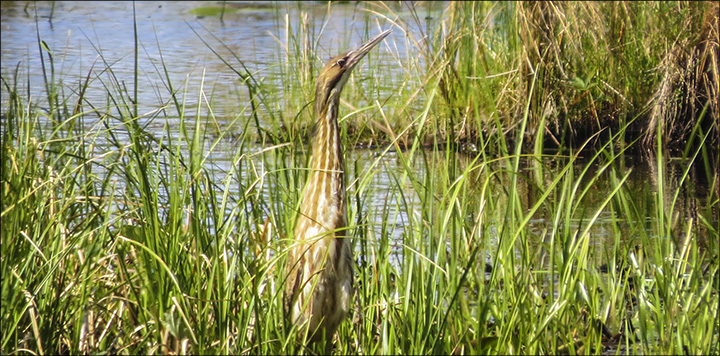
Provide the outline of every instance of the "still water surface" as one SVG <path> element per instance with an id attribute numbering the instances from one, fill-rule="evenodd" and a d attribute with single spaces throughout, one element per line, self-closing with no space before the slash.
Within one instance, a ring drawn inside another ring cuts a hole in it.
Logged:
<path id="1" fill-rule="evenodd" d="M 46 43 L 55 60 L 56 80 L 62 79 L 66 91 L 77 91 L 80 82 L 90 75 L 92 79 L 85 95 L 89 102 L 97 103 L 106 100 L 107 88 L 94 76 L 101 76 L 104 67 L 109 66 L 120 83 L 125 83 L 128 91 L 134 90 L 129 84 L 134 82 L 134 31 L 133 10 L 137 19 L 139 80 L 144 84 L 138 88 L 139 112 L 149 112 L 157 108 L 155 104 L 169 101 L 164 89 L 172 82 L 176 90 L 198 93 L 202 84 L 205 92 L 224 102 L 213 105 L 214 115 L 221 118 L 232 117 L 245 110 L 247 96 L 238 76 L 218 56 L 230 61 L 234 67 L 240 67 L 240 61 L 256 77 L 269 80 L 268 84 L 282 88 L 282 79 L 276 76 L 279 61 L 288 58 L 287 50 L 294 50 L 293 36 L 302 36 L 301 28 L 309 28 L 308 45 L 316 47 L 317 57 L 315 62 L 322 63 L 329 58 L 392 26 L 391 22 L 375 20 L 368 29 L 368 12 L 353 4 L 332 5 L 331 16 L 327 16 L 328 6 L 320 2 L 277 3 L 271 2 L 229 2 L 221 22 L 219 16 L 198 15 L 203 8 L 221 6 L 214 2 L 191 1 L 173 2 L 104 2 L 61 1 L 57 2 L 19 2 L 1 2 L 2 46 L 1 50 L 3 75 L 9 75 L 17 65 L 28 70 L 30 88 L 44 88 L 38 38 Z M 396 30 L 385 40 L 393 45 L 393 52 L 402 58 L 407 55 L 403 31 Z M 193 109 L 198 100 L 190 95 L 186 106 Z M 388 49 L 379 48 L 378 55 L 388 55 Z M 35 92 L 36 100 L 43 101 L 41 92 Z M 443 9 L 436 5 L 435 14 Z M 236 101 L 224 99 L 240 97 Z"/>

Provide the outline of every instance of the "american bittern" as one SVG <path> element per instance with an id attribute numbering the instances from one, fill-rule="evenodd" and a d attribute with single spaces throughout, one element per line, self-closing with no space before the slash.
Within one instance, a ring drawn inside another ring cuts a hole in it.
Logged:
<path id="1" fill-rule="evenodd" d="M 353 297 L 353 258 L 349 239 L 345 231 L 347 225 L 346 210 L 346 198 L 343 155 L 337 118 L 341 92 L 353 69 L 366 54 L 389 34 L 391 30 L 387 30 L 359 47 L 330 59 L 321 71 L 317 81 L 315 96 L 315 112 L 316 116 L 308 181 L 304 191 L 295 231 L 295 241 L 289 253 L 288 274 L 284 300 L 286 313 L 292 322 L 297 324 L 306 323 L 312 343 L 321 340 L 324 336 L 329 343 L 341 321 L 347 316 Z"/>

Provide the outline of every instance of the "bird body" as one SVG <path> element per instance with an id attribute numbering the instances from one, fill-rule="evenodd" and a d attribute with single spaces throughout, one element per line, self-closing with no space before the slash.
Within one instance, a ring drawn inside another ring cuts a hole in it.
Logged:
<path id="1" fill-rule="evenodd" d="M 341 92 L 353 68 L 367 53 L 389 34 L 389 29 L 359 47 L 331 59 L 320 72 L 316 87 L 315 109 L 316 119 L 312 143 L 312 155 L 310 159 L 308 181 L 305 188 L 295 229 L 295 240 L 290 249 L 285 294 L 285 312 L 294 324 L 306 323 L 312 343 L 323 338 L 329 341 L 349 311 L 353 297 L 353 259 L 350 241 L 346 232 L 347 222 L 344 166 L 342 147 L 337 119 Z"/>

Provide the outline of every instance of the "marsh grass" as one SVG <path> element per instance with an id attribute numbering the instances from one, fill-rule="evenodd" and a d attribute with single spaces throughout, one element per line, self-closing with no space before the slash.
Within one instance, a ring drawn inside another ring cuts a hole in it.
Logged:
<path id="1" fill-rule="evenodd" d="M 450 127 L 449 139 L 478 141 L 478 133 L 496 129 L 495 120 L 500 120 L 504 130 L 515 130 L 522 114 L 533 77 L 538 81 L 530 103 L 528 132 L 545 131 L 544 145 L 563 148 L 582 145 L 597 132 L 609 127 L 616 130 L 640 115 L 625 133 L 622 143 L 630 142 L 646 134 L 648 147 L 661 119 L 665 143 L 669 148 L 682 149 L 694 125 L 700 125 L 715 141 L 718 134 L 715 93 L 706 89 L 708 83 L 717 86 L 714 73 L 718 71 L 715 59 L 719 46 L 716 28 L 717 7 L 710 3 L 678 3 L 524 2 L 495 3 L 452 2 L 447 8 L 443 22 L 430 37 L 432 51 L 418 51 L 428 54 L 429 74 L 441 92 L 438 108 Z M 602 145 L 610 135 L 605 131 L 591 146 Z M 710 105 L 704 121 L 699 120 L 699 112 L 704 105 Z M 674 122 L 682 115 L 685 124 Z M 653 115 L 646 113 L 650 107 Z"/>
<path id="2" fill-rule="evenodd" d="M 521 78 L 523 60 L 515 58 L 521 39 L 510 36 L 506 54 L 496 45 L 472 47 L 480 33 L 508 31 L 523 24 L 510 21 L 518 4 L 453 4 L 440 23 L 448 33 L 431 38 L 446 43 L 431 47 L 407 30 L 406 44 L 383 47 L 419 49 L 423 55 L 399 63 L 399 75 L 385 81 L 380 57 L 369 54 L 344 92 L 342 140 L 348 148 L 359 142 L 385 142 L 367 159 L 347 160 L 350 229 L 357 261 L 356 301 L 351 317 L 340 326 L 334 354 L 567 353 L 718 354 L 718 178 L 695 196 L 683 196 L 696 184 L 693 178 L 697 160 L 707 160 L 705 148 L 688 145 L 678 172 L 670 177 L 663 140 L 657 138 L 647 186 L 636 189 L 630 183 L 629 149 L 636 144 L 627 133 L 640 114 L 555 154 L 544 147 L 553 131 L 532 130 L 556 119 L 557 112 L 538 109 L 549 96 L 561 95 L 558 84 L 547 80 L 548 69 Z M 104 56 L 74 90 L 55 71 L 53 52 L 38 37 L 38 54 L 44 60 L 46 108 L 24 89 L 22 66 L 2 75 L 3 95 L 7 100 L 2 119 L 2 288 L 0 350 L 4 353 L 62 353 L 283 354 L 316 352 L 302 346 L 302 330 L 285 323 L 281 299 L 284 265 L 305 178 L 315 73 L 324 60 L 317 58 L 319 32 L 302 16 L 298 30 L 288 21 L 280 23 L 277 75 L 287 79 L 281 90 L 266 84 L 263 72 L 249 68 L 236 56 L 217 55 L 234 71 L 249 94 L 244 109 L 224 125 L 213 116 L 212 86 L 201 76 L 195 93 L 187 83 L 173 83 L 163 59 L 155 74 L 162 79 L 166 97 L 145 114 L 137 110 L 139 44 L 136 48 L 134 83 L 125 83 Z M 478 153 L 459 155 L 451 142 L 470 132 Z M 82 94 L 90 85 L 101 85 L 107 93 L 106 103 L 91 102 Z M 368 5 L 367 13 L 392 18 L 400 9 L 384 3 Z M 228 139 L 234 141 L 232 163 L 219 166 L 213 156 L 227 147 Z M 584 107 L 600 107 L 601 92 L 583 96 Z M 495 13 L 494 20 L 466 22 L 470 14 Z M 210 35 L 196 30 L 211 49 L 224 46 Z M 422 17 L 414 13 L 393 20 L 400 27 Z M 484 67 L 471 68 L 467 56 L 486 59 Z M 696 131 L 691 139 L 706 143 L 708 132 Z M 377 188 L 373 180 L 385 174 L 388 187 Z M 500 65 L 504 61 L 518 68 L 509 72 Z M 383 201 L 373 201 L 381 188 Z"/>

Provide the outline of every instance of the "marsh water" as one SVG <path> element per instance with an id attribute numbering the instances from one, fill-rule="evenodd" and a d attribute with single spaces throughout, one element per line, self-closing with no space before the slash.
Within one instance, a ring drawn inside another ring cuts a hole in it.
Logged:
<path id="1" fill-rule="evenodd" d="M 166 80 L 184 84 L 178 89 L 188 93 L 186 107 L 191 112 L 203 98 L 200 90 L 213 93 L 210 99 L 218 125 L 242 125 L 251 117 L 237 114 L 247 111 L 247 90 L 238 77 L 211 49 L 228 58 L 237 55 L 257 78 L 270 78 L 265 85 L 283 85 L 272 74 L 277 67 L 274 63 L 284 55 L 280 49 L 289 45 L 286 29 L 298 29 L 304 20 L 315 21 L 309 27 L 323 30 L 318 56 L 325 58 L 345 50 L 344 45 L 354 46 L 381 30 L 379 25 L 366 30 L 370 14 L 351 2 L 332 5 L 332 16 L 327 16 L 328 6 L 325 2 L 309 3 L 236 2 L 227 4 L 222 16 L 217 13 L 218 3 L 190 1 L 176 2 L 134 2 L 107 2 L 1 2 L 2 55 L 2 77 L 11 79 L 15 71 L 30 73 L 20 85 L 42 107 L 46 73 L 42 71 L 41 51 L 47 62 L 47 50 L 54 59 L 54 78 L 62 80 L 65 95 L 75 94 L 86 77 L 111 65 L 119 83 L 133 83 L 135 38 L 133 16 L 135 10 L 139 48 L 139 81 L 146 84 L 138 88 L 139 112 L 157 111 L 159 103 L 168 103 Z M 361 200 L 348 203 L 353 214 L 366 214 L 379 233 L 390 234 L 395 241 L 401 239 L 409 217 L 407 212 L 420 211 L 421 200 L 413 185 L 402 179 L 401 155 L 409 159 L 417 177 L 446 174 L 449 164 L 461 167 L 476 158 L 473 154 L 438 152 L 416 153 L 410 158 L 409 153 L 392 150 L 380 155 L 381 149 L 350 149 L 346 161 L 355 163 L 349 170 L 349 197 Z M 652 160 L 628 157 L 620 168 L 623 172 L 631 171 L 626 185 L 633 195 L 650 200 L 657 192 L 657 168 Z M 540 194 L 529 182 L 533 179 L 547 180 L 559 171 L 560 159 L 551 155 L 539 162 L 543 169 L 538 177 L 538 161 L 523 159 L 521 173 L 530 178 L 519 186 L 528 207 Z M 236 162 L 238 143 L 228 140 L 213 148 L 206 166 L 219 183 Z M 685 184 L 676 206 L 689 218 L 696 214 L 698 193 L 706 189 L 701 183 L 690 182 Z M 600 215 L 591 232 L 598 245 L 605 244 L 619 218 L 608 212 Z M 159 137 L 178 126 L 178 118 L 156 116 L 143 122 L 145 129 Z M 666 158 L 664 167 L 667 191 L 673 191 L 685 168 L 680 160 Z M 610 182 L 601 179 L 589 193 L 589 198 L 584 200 L 589 214 L 595 212 L 595 204 L 603 200 L 613 188 Z M 92 81 L 84 95 L 89 102 L 107 103 L 107 90 L 100 81 Z M 426 18 L 419 22 L 429 27 L 442 13 L 443 7 L 442 3 L 417 11 Z M 538 234 L 546 233 L 552 217 L 539 218 L 530 222 L 530 230 Z M 395 46 L 405 44 L 402 31 L 394 31 L 389 39 Z M 362 189 L 354 178 L 369 175 L 373 178 Z M 248 153 L 259 152 L 266 147 L 251 145 L 246 147 Z M 413 57 L 412 49 L 400 48 L 395 53 Z M 491 196 L 502 196 L 503 181 L 492 186 L 499 191 Z M 275 182 L 269 178 L 263 189 L 276 189 Z M 411 208 L 388 211 L 401 202 Z M 262 170 L 274 171 L 266 165 L 270 160 L 259 161 Z M 387 65 L 388 79 L 396 67 Z M 46 44 L 48 50 L 40 49 L 38 38 Z M 5 111 L 8 98 L 3 94 L 2 106 Z M 389 55 L 380 48 L 378 56 Z M 397 11 L 402 12 L 405 5 L 399 4 Z M 196 117 L 188 111 L 186 118 Z M 648 222 L 656 217 L 647 215 Z M 579 162 L 578 171 L 584 166 Z"/>

